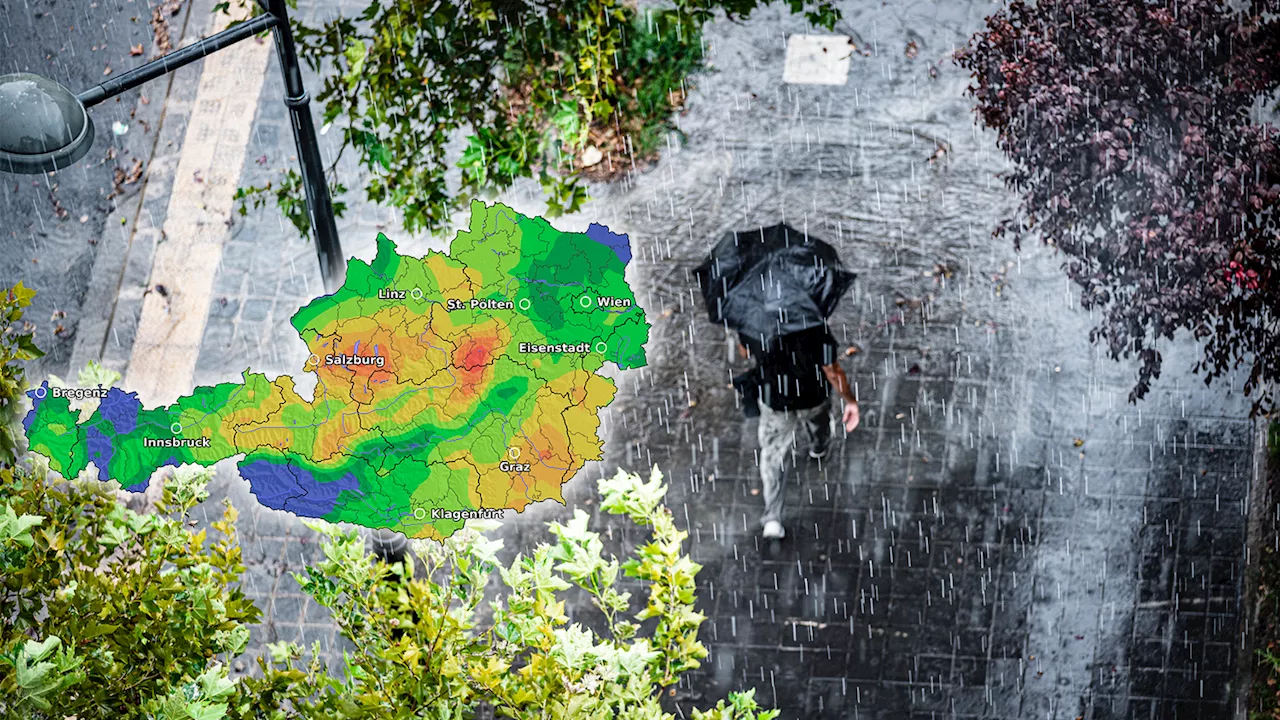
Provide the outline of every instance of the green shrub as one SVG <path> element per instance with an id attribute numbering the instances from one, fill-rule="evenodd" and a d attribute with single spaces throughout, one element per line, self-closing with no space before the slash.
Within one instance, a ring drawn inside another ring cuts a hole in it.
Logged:
<path id="1" fill-rule="evenodd" d="M 24 311 L 36 293 L 19 282 L 15 286 L 0 291 L 0 468 L 12 465 L 17 457 L 19 445 L 18 415 L 22 407 L 22 393 L 26 389 L 25 368 L 19 363 L 43 357 L 43 353 L 33 343 L 34 326 L 23 320 Z"/>
<path id="2" fill-rule="evenodd" d="M 503 545 L 471 527 L 440 543 L 416 542 L 419 560 L 388 566 L 375 561 L 355 534 L 320 522 L 312 526 L 324 536 L 324 561 L 296 576 L 304 592 L 332 611 L 343 635 L 356 649 L 345 657 L 343 679 L 330 676 L 316 647 L 307 652 L 287 642 L 273 645 L 270 659 L 259 659 L 263 677 L 242 680 L 232 718 L 472 718 L 482 704 L 506 718 L 671 718 L 660 709 L 659 696 L 686 670 L 697 668 L 706 651 L 696 636 L 704 616 L 694 611 L 696 565 L 682 551 L 683 538 L 662 501 L 666 489 L 656 468 L 648 482 L 623 472 L 599 482 L 603 510 L 652 529 L 652 537 L 625 563 L 603 557 L 600 535 L 587 529 L 588 515 L 579 509 L 567 524 L 549 523 L 556 544 L 542 544 L 504 566 L 495 555 Z M 770 720 L 777 711 L 760 712 L 749 691 L 692 717 L 709 720 Z M 566 619 L 564 592 L 575 586 L 585 592 L 600 615 L 602 634 Z M 648 599 L 638 614 L 630 616 L 630 594 L 614 588 L 620 571 L 647 584 Z M 486 586 L 496 570 L 504 593 L 490 603 L 490 616 L 481 618 Z M 636 621 L 655 621 L 647 634 Z"/>
<path id="3" fill-rule="evenodd" d="M 103 482 L 56 479 L 40 466 L 0 469 L 0 642 L 0 716 L 30 718 L 155 718 L 159 720 L 215 720 L 223 716 L 234 685 L 226 676 L 226 661 L 244 651 L 259 610 L 235 586 L 243 569 L 233 525 L 237 513 L 228 504 L 221 520 L 211 524 L 218 539 L 206 545 L 206 530 L 193 531 L 188 514 L 204 497 L 208 473 L 179 471 L 166 481 L 157 513 L 141 515 L 121 506 Z"/>

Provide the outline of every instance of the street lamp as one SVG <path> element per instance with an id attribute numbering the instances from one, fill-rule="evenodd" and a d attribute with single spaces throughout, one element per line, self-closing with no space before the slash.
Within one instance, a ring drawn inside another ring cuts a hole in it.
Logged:
<path id="1" fill-rule="evenodd" d="M 287 14 L 286 0 L 258 0 L 264 12 L 256 17 L 76 94 L 53 80 L 25 72 L 0 76 L 0 171 L 34 174 L 63 169 L 83 158 L 92 145 L 96 131 L 86 109 L 268 29 L 272 31 L 285 84 L 285 103 L 289 110 L 296 147 L 322 275 L 327 290 L 334 291 L 343 282 L 345 266 L 311 114 Z"/>

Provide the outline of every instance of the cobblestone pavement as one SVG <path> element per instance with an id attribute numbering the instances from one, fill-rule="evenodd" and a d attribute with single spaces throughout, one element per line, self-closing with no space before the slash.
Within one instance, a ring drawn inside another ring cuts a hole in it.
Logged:
<path id="1" fill-rule="evenodd" d="M 126 306 L 140 298 L 150 267 L 150 251 L 136 253 L 127 274 L 120 262 L 132 248 L 154 247 L 152 222 L 157 204 L 162 215 L 188 109 L 199 75 L 196 65 L 105 102 L 90 111 L 97 130 L 92 150 L 72 168 L 47 176 L 0 175 L 0 285 L 21 280 L 40 291 L 26 319 L 37 324 L 36 342 L 48 354 L 29 368 L 32 375 L 60 374 L 104 352 L 102 331 L 116 307 L 117 295 Z M 29 72 L 45 75 L 79 92 L 152 59 L 151 39 L 167 31 L 176 45 L 184 35 L 198 37 L 200 18 L 188 28 L 191 6 L 179 4 L 177 13 L 166 15 L 159 33 L 151 23 L 152 9 L 141 1 L 60 3 L 54 0 L 0 0 L 0 73 Z M 149 186 L 151 203 L 141 205 L 142 189 Z M 131 55 L 131 47 L 145 47 L 144 54 Z"/>
<path id="2" fill-rule="evenodd" d="M 781 81 L 786 37 L 809 29 L 779 9 L 763 10 L 746 23 L 716 23 L 706 33 L 714 72 L 699 77 L 678 137 L 656 168 L 601 189 L 580 215 L 556 223 L 571 230 L 596 221 L 629 234 L 635 253 L 631 281 L 654 326 L 647 369 L 615 374 L 620 396 L 604 414 L 606 457 L 566 485 L 567 507 L 544 502 L 501 529 L 509 551 L 547 538 L 541 524 L 592 506 L 594 479 L 618 466 L 640 471 L 657 463 L 672 483 L 668 498 L 697 562 L 708 660 L 682 683 L 672 703 L 682 713 L 748 686 L 786 718 L 1220 718 L 1239 708 L 1232 684 L 1242 638 L 1241 601 L 1253 435 L 1245 404 L 1230 381 L 1207 388 L 1188 371 L 1197 350 L 1187 343 L 1165 346 L 1165 374 L 1138 406 L 1125 403 L 1134 368 L 1103 358 L 1086 340 L 1091 321 L 1048 248 L 1028 248 L 1019 256 L 989 231 L 1015 203 L 996 177 L 1003 167 L 991 136 L 974 129 L 963 76 L 946 58 L 996 6 L 983 2 L 847 3 L 838 29 L 856 42 L 847 85 L 786 85 Z M 707 322 L 690 272 L 722 233 L 783 221 L 829 240 L 861 278 L 832 321 L 836 339 L 859 351 L 844 359 L 863 409 L 863 425 L 822 462 L 808 460 L 800 447 L 788 491 L 786 541 L 762 540 L 754 422 L 743 420 L 727 380 L 741 368 L 723 331 Z M 234 379 L 246 366 L 269 373 L 296 372 L 306 355 L 287 318 L 321 289 L 313 252 L 268 211 L 235 223 L 224 251 L 195 378 L 198 384 Z M 250 653 L 279 638 L 341 647 L 325 612 L 300 595 L 289 574 L 319 552 L 313 534 L 290 515 L 258 507 L 230 464 L 222 464 L 212 491 L 241 506 L 249 592 L 266 611 Z M 244 183 L 263 178 L 293 153 L 273 57 L 248 152 Z M 367 259 L 380 228 L 412 254 L 444 246 L 446 238 L 401 238 L 392 212 L 355 203 L 339 227 L 348 250 Z M 538 212 L 535 192 L 523 187 L 503 198 L 523 212 Z M 615 529 L 597 512 L 594 526 Z"/>

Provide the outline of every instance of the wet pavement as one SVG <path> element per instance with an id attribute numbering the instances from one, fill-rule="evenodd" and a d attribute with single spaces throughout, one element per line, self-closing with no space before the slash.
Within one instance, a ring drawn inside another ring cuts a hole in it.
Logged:
<path id="1" fill-rule="evenodd" d="M 48 355 L 30 368 L 33 375 L 66 374 L 71 367 L 102 352 L 102 337 L 82 334 L 84 315 L 112 315 L 115 296 L 145 282 L 145 262 L 141 281 L 127 280 L 107 269 L 132 241 L 139 212 L 139 190 L 150 181 L 151 159 L 173 153 L 172 132 L 181 125 L 181 96 L 198 78 L 198 67 L 175 72 L 176 84 L 159 80 L 93 107 L 90 112 L 96 127 L 95 143 L 84 159 L 72 167 L 48 176 L 0 175 L 0 285 L 20 279 L 40 291 L 26 319 L 37 325 L 36 342 Z M 41 74 L 79 92 L 152 59 L 152 39 L 157 36 L 152 21 L 153 5 L 139 0 L 120 0 L 70 3 L 53 0 L 0 0 L 0 73 L 27 72 Z M 191 17 L 186 3 L 163 3 L 175 7 L 175 14 L 164 13 L 164 24 L 176 47 Z M 85 351 L 73 362 L 78 343 Z M 170 135 L 158 141 L 167 124 Z M 99 293 L 90 288 L 95 282 L 103 288 Z"/>
<path id="2" fill-rule="evenodd" d="M 564 488 L 568 507 L 543 502 L 503 526 L 508 551 L 548 538 L 541 524 L 593 506 L 594 479 L 620 466 L 640 472 L 657 463 L 671 484 L 668 500 L 703 570 L 698 579 L 708 659 L 682 682 L 674 702 L 681 714 L 749 686 L 786 718 L 1226 718 L 1241 706 L 1234 684 L 1241 638 L 1242 574 L 1254 434 L 1245 403 L 1230 380 L 1207 388 L 1188 371 L 1197 350 L 1190 344 L 1161 345 L 1166 369 L 1145 402 L 1126 404 L 1135 368 L 1103 358 L 1086 340 L 1091 322 L 1049 248 L 1029 247 L 1019 256 L 989 232 L 1015 202 L 996 176 L 1004 167 L 990 135 L 974 129 L 964 76 L 945 59 L 996 6 L 981 1 L 901 4 L 845 3 L 841 32 L 871 53 L 853 55 L 847 85 L 801 86 L 782 83 L 786 36 L 811 31 L 776 7 L 744 23 L 715 23 L 706 34 L 714 72 L 700 77 L 671 148 L 653 169 L 595 193 L 584 212 L 556 223 L 573 230 L 597 221 L 630 235 L 635 258 L 630 280 L 653 325 L 648 369 L 614 374 L 621 392 L 604 414 L 606 460 L 590 466 Z M 860 400 L 864 423 L 820 463 L 799 452 L 788 493 L 785 541 L 760 538 L 755 426 L 738 411 L 728 378 L 744 369 L 722 328 L 707 323 L 691 272 L 722 233 L 784 221 L 832 242 L 860 279 L 831 322 L 836 340 L 859 351 L 842 359 Z M 307 353 L 286 320 L 321 288 L 312 251 L 268 212 L 234 224 L 219 267 L 195 381 L 233 380 L 246 365 L 267 373 L 295 372 Z M 266 612 L 250 651 L 276 640 L 319 641 L 334 654 L 341 648 L 325 613 L 300 595 L 289 573 L 319 553 L 313 534 L 288 514 L 259 508 L 229 464 L 222 465 L 212 491 L 246 509 L 240 526 L 249 568 L 245 584 Z M 263 179 L 292 152 L 273 57 L 241 182 Z M 338 227 L 349 250 L 367 259 L 379 228 L 397 236 L 391 212 L 357 203 Z M 537 212 L 536 188 L 522 187 L 502 198 L 523 212 Z M 445 238 L 396 238 L 403 253 L 442 247 Z M 637 536 L 598 513 L 592 521 L 623 545 Z M 128 332 L 108 362 L 127 359 Z"/>

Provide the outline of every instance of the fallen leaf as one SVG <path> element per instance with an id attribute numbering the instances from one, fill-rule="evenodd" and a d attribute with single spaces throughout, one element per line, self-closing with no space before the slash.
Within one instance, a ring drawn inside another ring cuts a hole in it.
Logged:
<path id="1" fill-rule="evenodd" d="M 844 355 L 847 357 L 857 354 L 861 350 L 856 346 L 850 346 L 845 350 Z"/>
<path id="2" fill-rule="evenodd" d="M 1077 437 L 1073 439 L 1073 445 L 1076 447 L 1081 447 L 1086 442 L 1081 438 Z"/>
<path id="3" fill-rule="evenodd" d="M 104 66 L 103 76 L 106 76 L 111 74 L 112 73 L 112 69 L 109 65 L 105 67 Z"/>
<path id="4" fill-rule="evenodd" d="M 139 56 L 143 54 L 143 45 L 140 43 L 130 47 L 130 56 Z"/>
<path id="5" fill-rule="evenodd" d="M 125 184 L 133 184 L 139 180 L 143 171 L 143 162 L 139 159 L 135 159 L 132 166 L 124 179 Z"/>

